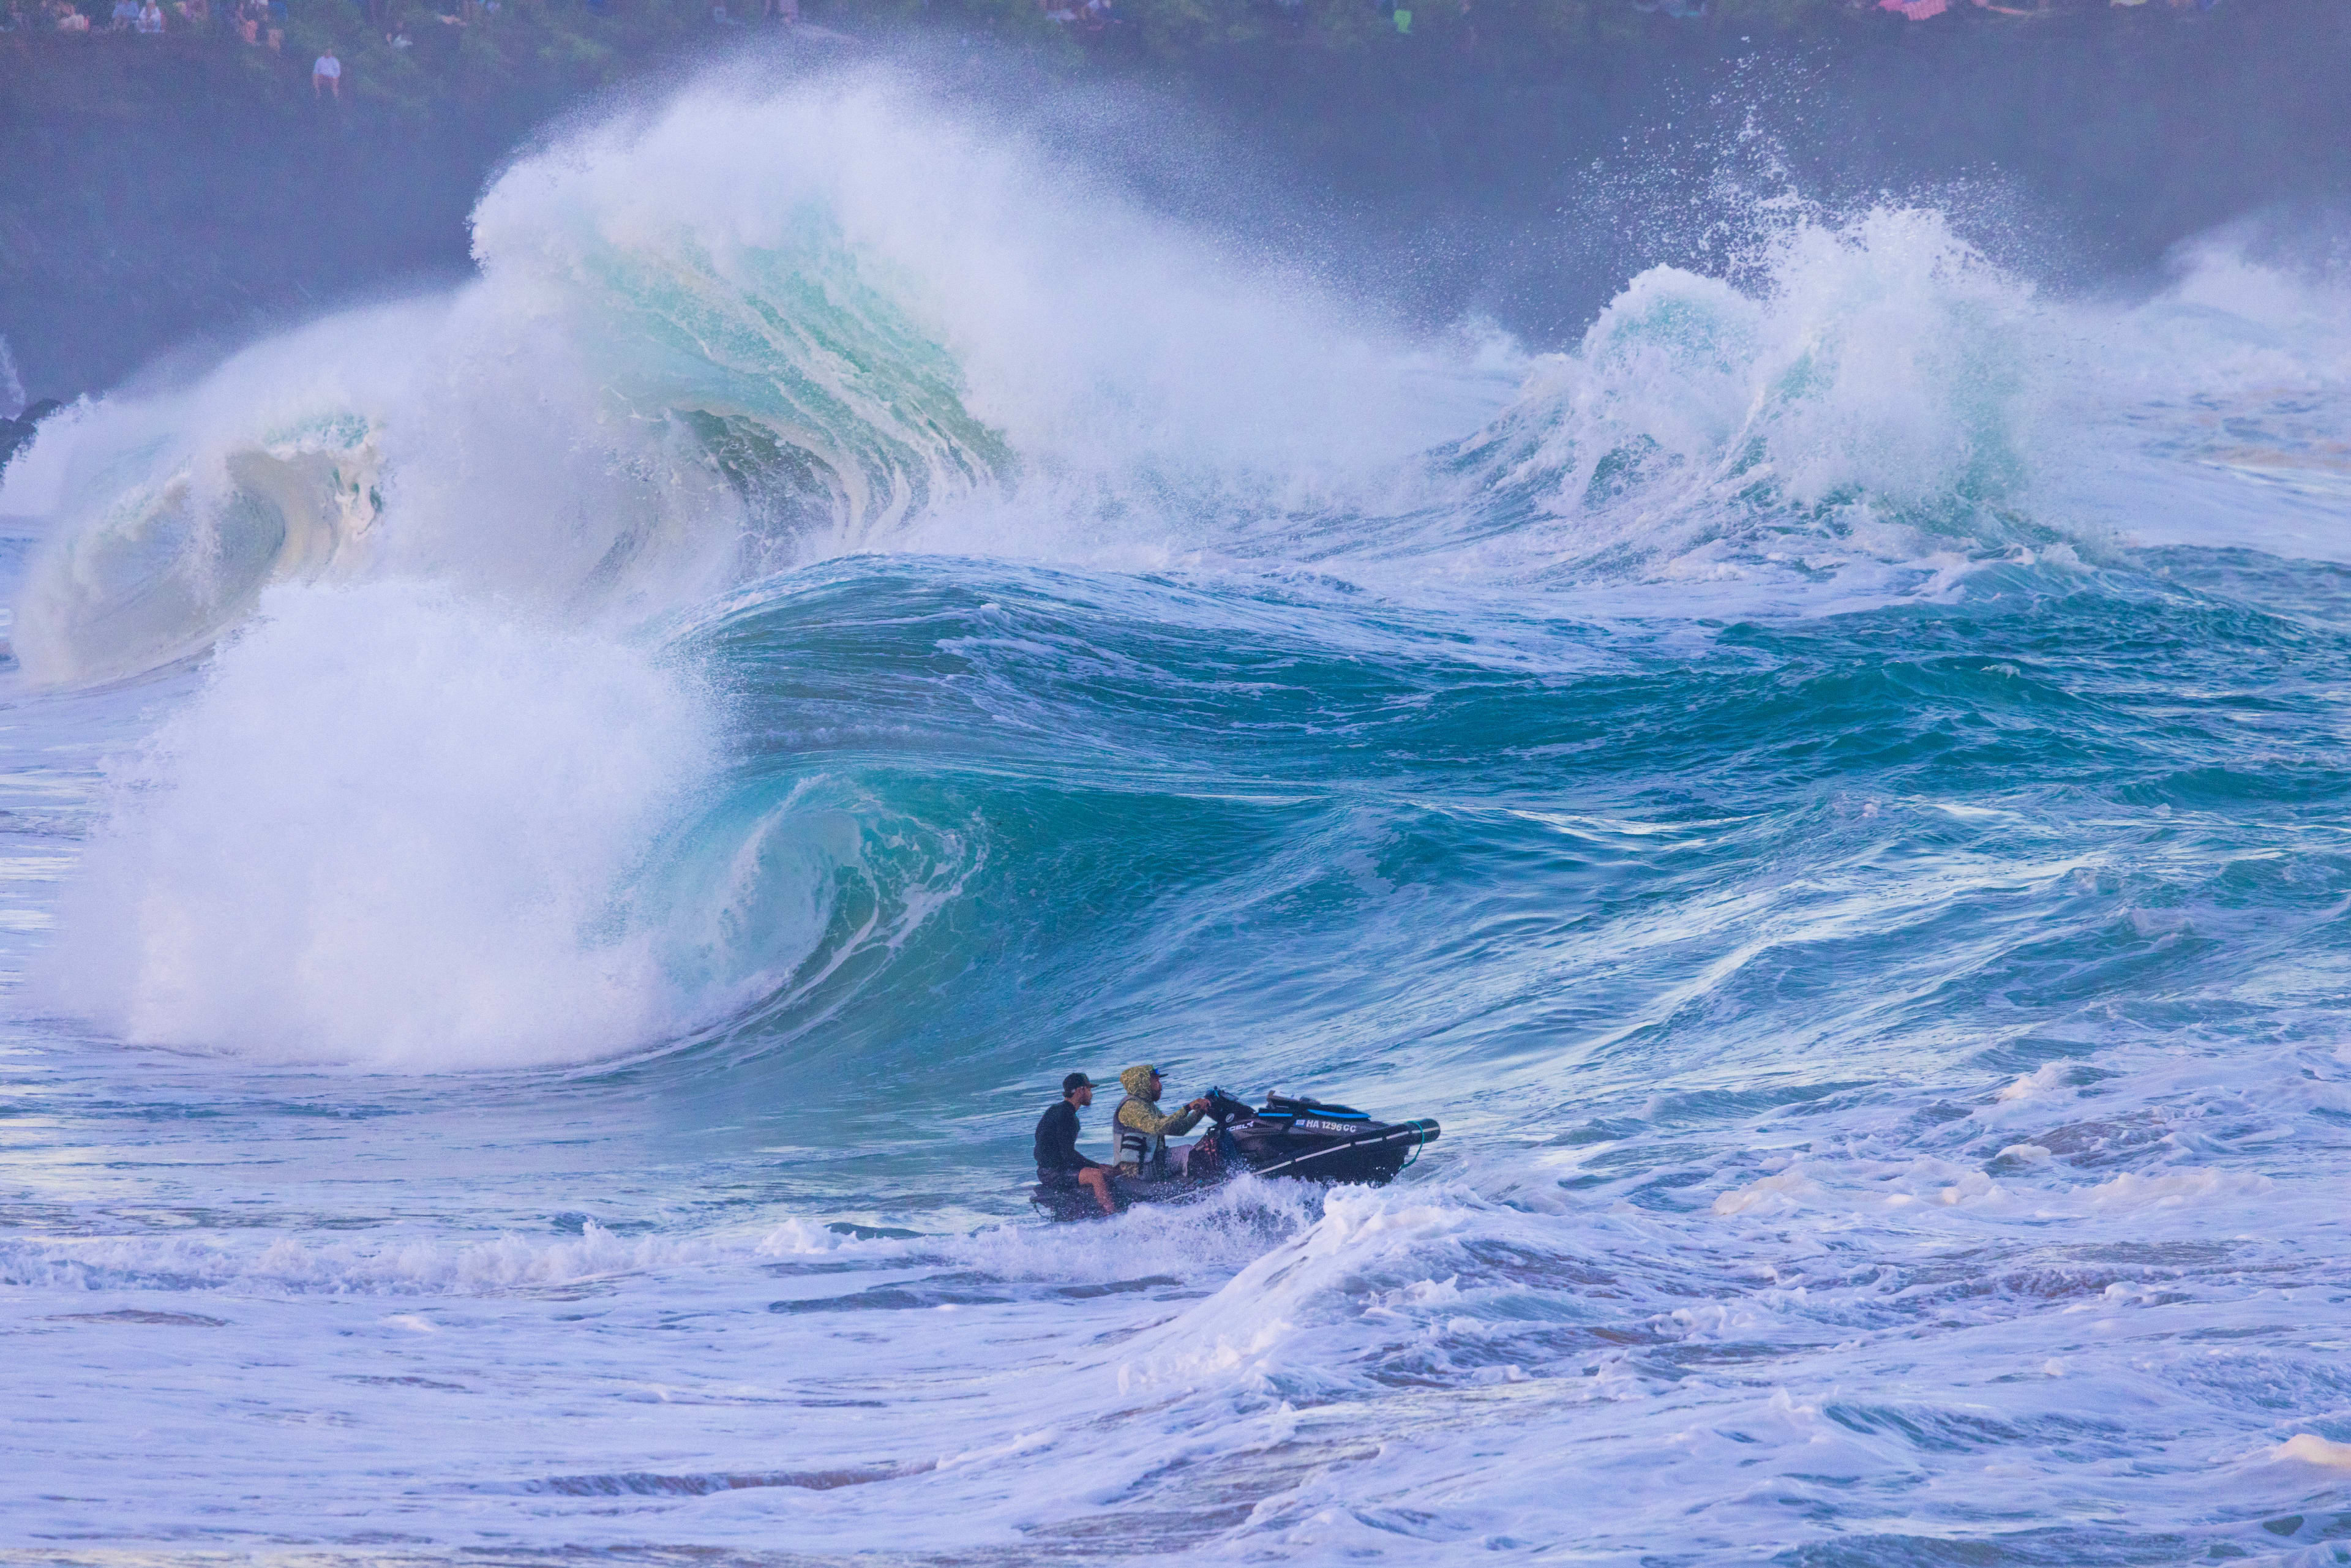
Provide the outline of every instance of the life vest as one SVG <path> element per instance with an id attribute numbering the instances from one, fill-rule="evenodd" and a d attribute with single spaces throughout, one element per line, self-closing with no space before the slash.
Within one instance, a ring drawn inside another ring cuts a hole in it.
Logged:
<path id="1" fill-rule="evenodd" d="M 1124 1122 L 1123 1113 L 1128 1104 L 1142 1103 L 1156 1112 L 1156 1105 L 1131 1095 L 1123 1101 L 1113 1117 L 1115 1162 L 1123 1167 L 1132 1166 L 1136 1174 L 1148 1177 L 1157 1177 L 1165 1175 L 1167 1159 L 1166 1142 L 1164 1134 L 1146 1134 Z"/>

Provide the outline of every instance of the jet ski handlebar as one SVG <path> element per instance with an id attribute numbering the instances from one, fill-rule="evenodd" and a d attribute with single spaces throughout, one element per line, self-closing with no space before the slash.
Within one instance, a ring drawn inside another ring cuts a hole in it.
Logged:
<path id="1" fill-rule="evenodd" d="M 1211 1121 L 1220 1127 L 1234 1120 L 1245 1120 L 1256 1114 L 1255 1108 L 1245 1102 L 1232 1096 L 1220 1088 L 1212 1087 L 1202 1096 L 1209 1104 L 1208 1117 Z"/>

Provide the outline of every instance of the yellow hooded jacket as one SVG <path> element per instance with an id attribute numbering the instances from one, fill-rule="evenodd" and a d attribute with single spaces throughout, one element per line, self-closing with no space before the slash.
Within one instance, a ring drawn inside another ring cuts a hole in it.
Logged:
<path id="1" fill-rule="evenodd" d="M 1129 1175 L 1138 1174 L 1143 1164 L 1154 1163 L 1164 1154 L 1166 1138 L 1188 1132 L 1198 1123 L 1202 1113 L 1187 1108 L 1172 1115 L 1162 1113 L 1150 1094 L 1151 1080 L 1156 1070 L 1152 1064 L 1126 1068 L 1119 1076 L 1126 1095 L 1113 1116 L 1114 1146 L 1120 1171 Z"/>

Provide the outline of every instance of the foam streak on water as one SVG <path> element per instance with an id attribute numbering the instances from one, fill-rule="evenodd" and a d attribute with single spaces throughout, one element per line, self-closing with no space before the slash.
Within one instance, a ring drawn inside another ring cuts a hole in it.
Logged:
<path id="1" fill-rule="evenodd" d="M 782 1561 L 2005 1563 L 2337 1560 L 2351 1449 L 2346 912 L 2351 912 L 2351 579 L 2338 562 L 2348 371 L 2339 292 L 2211 245 L 2151 300 L 2067 300 L 1991 263 L 1934 211 L 1782 215 L 1735 279 L 1645 271 L 1566 352 L 1418 335 L 1087 188 L 1008 131 L 869 75 L 758 99 L 706 88 L 515 164 L 481 205 L 475 283 L 266 340 L 178 392 L 97 401 L 45 433 L 0 508 L 44 516 L 5 558 L 16 607 L 0 800 L 0 961 L 16 982 L 0 1048 L 0 1415 L 12 1471 L 0 1560 Z M 1030 1125 L 1062 1073 L 1147 1061 L 1176 1089 L 1303 1090 L 1445 1123 L 1444 1141 L 1381 1191 L 1243 1182 L 1200 1205 L 1055 1230 L 1021 1202 Z"/>

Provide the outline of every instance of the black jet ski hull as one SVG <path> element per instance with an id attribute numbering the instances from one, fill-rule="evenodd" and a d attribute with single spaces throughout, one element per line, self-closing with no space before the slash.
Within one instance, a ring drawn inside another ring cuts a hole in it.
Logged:
<path id="1" fill-rule="evenodd" d="M 1373 1124 L 1347 1136 L 1309 1135 L 1290 1130 L 1252 1131 L 1252 1123 L 1231 1129 L 1242 1163 L 1261 1176 L 1288 1176 L 1337 1184 L 1382 1185 L 1391 1179 L 1440 1133 L 1438 1124 L 1432 1118 L 1391 1124 Z"/>

